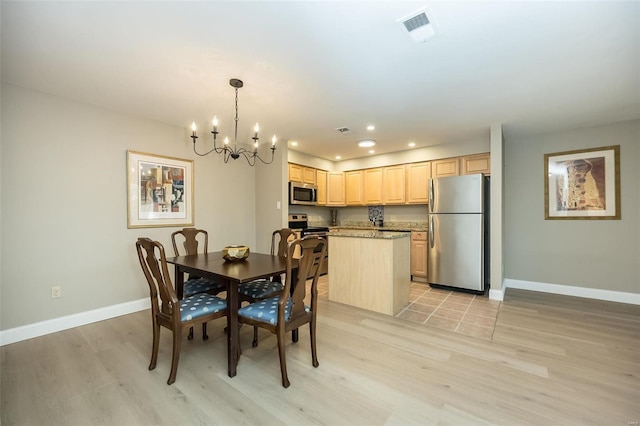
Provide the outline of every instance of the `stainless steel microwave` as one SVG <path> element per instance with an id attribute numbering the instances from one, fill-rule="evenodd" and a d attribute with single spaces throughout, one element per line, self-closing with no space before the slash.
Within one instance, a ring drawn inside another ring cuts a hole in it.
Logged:
<path id="1" fill-rule="evenodd" d="M 289 182 L 289 204 L 296 205 L 317 205 L 318 189 L 316 185 L 296 182 Z"/>

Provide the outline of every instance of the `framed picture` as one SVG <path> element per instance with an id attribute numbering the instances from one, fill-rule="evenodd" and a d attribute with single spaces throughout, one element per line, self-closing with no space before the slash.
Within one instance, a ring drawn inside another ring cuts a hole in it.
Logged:
<path id="1" fill-rule="evenodd" d="M 606 147 L 545 154 L 544 159 L 545 199 L 545 219 L 604 219 L 619 220 L 621 216 L 620 183 L 620 145 Z"/>
<path id="2" fill-rule="evenodd" d="M 132 151 L 127 151 L 128 228 L 193 226 L 194 222 L 193 180 L 193 161 L 189 160 Z"/>

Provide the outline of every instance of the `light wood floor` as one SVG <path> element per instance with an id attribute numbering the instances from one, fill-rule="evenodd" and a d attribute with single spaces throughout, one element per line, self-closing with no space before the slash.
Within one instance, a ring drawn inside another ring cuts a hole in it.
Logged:
<path id="1" fill-rule="evenodd" d="M 299 343 L 286 345 L 291 388 L 281 388 L 275 337 L 262 332 L 259 348 L 251 348 L 251 328 L 241 329 L 243 352 L 235 379 L 226 375 L 224 320 L 210 323 L 210 341 L 184 341 L 177 379 L 173 386 L 166 386 L 170 360 L 170 333 L 163 332 L 159 361 L 155 371 L 147 371 L 151 346 L 150 312 L 145 311 L 1 347 L 1 425 L 234 425 L 238 424 L 345 425 L 466 425 L 489 424 L 512 425 L 635 425 L 640 419 L 640 307 L 635 306 L 509 289 L 499 308 L 492 340 L 471 337 L 435 327 L 357 309 L 321 299 L 318 329 L 319 369 L 312 368 L 308 340 L 308 328 L 301 329 Z"/>

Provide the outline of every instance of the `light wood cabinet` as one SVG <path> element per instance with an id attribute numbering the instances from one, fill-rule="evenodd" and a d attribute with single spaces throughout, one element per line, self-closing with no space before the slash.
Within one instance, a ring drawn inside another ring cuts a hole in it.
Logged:
<path id="1" fill-rule="evenodd" d="M 318 205 L 327 205 L 327 171 L 321 170 L 316 170 L 316 184 L 318 188 L 317 196 L 318 200 Z"/>
<path id="2" fill-rule="evenodd" d="M 452 158 L 434 161 L 432 162 L 432 166 L 431 170 L 433 178 L 451 176 L 455 176 L 459 175 L 460 160 L 457 156 L 456 158 Z"/>
<path id="3" fill-rule="evenodd" d="M 364 204 L 371 205 L 379 205 L 383 203 L 383 168 L 364 169 Z"/>
<path id="4" fill-rule="evenodd" d="M 491 171 L 490 164 L 490 153 L 482 154 L 461 157 L 463 158 L 461 160 L 462 164 L 462 169 L 461 174 L 464 175 L 482 173 L 489 175 Z"/>
<path id="5" fill-rule="evenodd" d="M 327 194 L 326 205 L 337 206 L 345 206 L 345 174 L 342 172 L 327 172 Z"/>
<path id="6" fill-rule="evenodd" d="M 346 205 L 363 205 L 363 170 L 357 170 L 355 171 L 351 171 L 345 172 L 345 189 Z"/>
<path id="7" fill-rule="evenodd" d="M 288 166 L 289 181 L 301 182 L 302 183 L 316 184 L 316 169 L 292 163 L 289 163 Z"/>
<path id="8" fill-rule="evenodd" d="M 407 193 L 406 200 L 408 204 L 428 204 L 428 180 L 431 176 L 431 162 L 423 162 L 421 163 L 412 163 L 406 165 L 407 183 Z"/>
<path id="9" fill-rule="evenodd" d="M 383 200 L 384 204 L 405 204 L 405 165 L 396 165 L 396 166 L 383 167 L 383 178 L 384 188 L 382 192 L 383 194 Z"/>
<path id="10" fill-rule="evenodd" d="M 412 277 L 427 278 L 427 250 L 428 246 L 427 237 L 427 232 L 419 231 L 413 231 L 411 234 L 411 273 Z"/>
<path id="11" fill-rule="evenodd" d="M 288 172 L 288 177 L 289 181 L 300 182 L 302 182 L 302 166 L 295 164 L 289 163 L 288 166 L 289 171 Z"/>
<path id="12" fill-rule="evenodd" d="M 308 167 L 303 167 L 302 171 L 302 175 L 303 183 L 316 184 L 316 169 Z"/>

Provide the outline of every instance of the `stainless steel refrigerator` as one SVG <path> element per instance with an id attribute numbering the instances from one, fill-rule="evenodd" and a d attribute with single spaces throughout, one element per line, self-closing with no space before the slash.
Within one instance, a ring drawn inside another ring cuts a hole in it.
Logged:
<path id="1" fill-rule="evenodd" d="M 429 190 L 428 269 L 428 280 L 430 284 L 484 292 L 488 283 L 488 216 L 487 211 L 488 179 L 480 174 L 429 179 L 428 186 Z"/>

